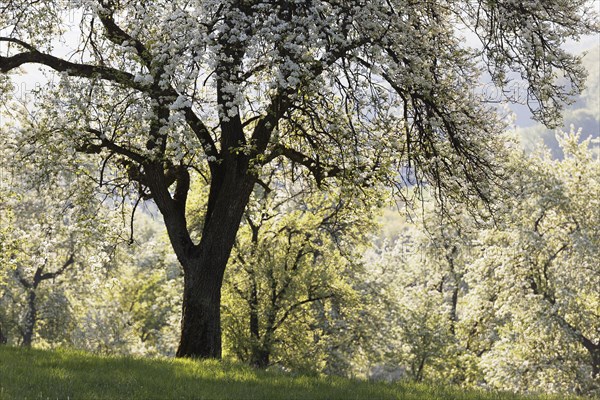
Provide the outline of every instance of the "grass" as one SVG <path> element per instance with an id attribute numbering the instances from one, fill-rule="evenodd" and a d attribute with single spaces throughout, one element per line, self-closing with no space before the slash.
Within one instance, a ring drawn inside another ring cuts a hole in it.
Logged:
<path id="1" fill-rule="evenodd" d="M 368 399 L 441 400 L 462 399 L 473 400 L 477 399 L 518 400 L 534 398 L 502 393 L 490 393 L 475 391 L 465 391 L 458 388 L 405 383 L 385 384 L 331 377 L 292 376 L 288 374 L 260 371 L 239 364 L 228 362 L 173 359 L 148 359 L 120 356 L 101 357 L 81 352 L 63 350 L 53 351 L 34 349 L 23 349 L 0 346 L 0 399 L 87 399 L 283 399 L 287 400 L 296 399 Z M 551 399 L 551 397 L 534 397 L 538 399 Z"/>

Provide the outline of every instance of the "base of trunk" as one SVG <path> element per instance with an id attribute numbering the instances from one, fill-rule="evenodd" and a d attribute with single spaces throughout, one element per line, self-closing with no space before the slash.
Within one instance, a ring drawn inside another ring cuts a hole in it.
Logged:
<path id="1" fill-rule="evenodd" d="M 256 348 L 252 350 L 251 358 L 250 363 L 253 367 L 263 369 L 267 368 L 269 366 L 270 358 L 270 352 L 263 349 Z"/>
<path id="2" fill-rule="evenodd" d="M 221 283 L 219 279 L 210 280 L 206 278 L 201 280 L 191 279 L 186 276 L 183 302 L 182 323 L 181 337 L 176 357 L 205 358 L 221 358 L 220 294 Z"/>

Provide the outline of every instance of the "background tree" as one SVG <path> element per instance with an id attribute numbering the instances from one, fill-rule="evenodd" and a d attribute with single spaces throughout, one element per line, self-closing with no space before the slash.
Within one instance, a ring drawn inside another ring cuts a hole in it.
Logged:
<path id="1" fill-rule="evenodd" d="M 515 185 L 518 195 L 505 215 L 504 225 L 492 231 L 482 232 L 483 257 L 474 264 L 476 274 L 482 271 L 493 271 L 498 298 L 500 317 L 506 318 L 506 323 L 500 325 L 500 339 L 486 356 L 486 369 L 493 375 L 492 384 L 513 385 L 511 389 L 527 390 L 536 387 L 559 391 L 589 392 L 598 389 L 600 341 L 598 311 L 600 270 L 598 264 L 598 248 L 600 216 L 598 202 L 600 167 L 592 139 L 581 140 L 580 134 L 573 132 L 556 136 L 565 158 L 560 161 L 552 160 L 550 151 L 545 149 L 527 161 Z M 500 358 L 503 368 L 491 367 L 490 362 L 497 363 Z"/>
<path id="2" fill-rule="evenodd" d="M 302 176 L 286 180 L 286 165 L 276 165 L 266 184 L 270 187 L 277 187 L 278 191 L 255 190 L 236 241 L 225 282 L 224 313 L 225 335 L 234 354 L 242 360 L 263 368 L 274 363 L 288 368 L 317 369 L 328 369 L 324 346 L 333 346 L 333 337 L 341 338 L 343 332 L 330 325 L 335 323 L 341 304 L 353 302 L 352 271 L 361 268 L 360 261 L 369 235 L 375 228 L 369 203 L 377 202 L 378 195 L 373 189 L 362 193 L 344 188 L 330 188 L 326 196 Z"/>
<path id="3" fill-rule="evenodd" d="M 178 318 L 173 309 L 179 298 L 170 291 L 175 285 L 178 269 L 168 277 L 164 250 L 165 246 L 147 214 L 139 214 L 130 222 L 131 204 L 102 202 L 93 179 L 89 177 L 90 163 L 72 153 L 57 153 L 50 148 L 34 146 L 35 139 L 43 139 L 37 132 L 44 132 L 43 120 L 15 119 L 0 128 L 0 136 L 4 145 L 0 153 L 2 170 L 0 212 L 0 252 L 2 281 L 0 285 L 0 317 L 4 337 L 11 342 L 29 346 L 35 341 L 38 345 L 53 346 L 61 344 L 94 351 L 121 351 L 140 354 L 174 354 L 173 339 L 165 325 L 175 326 Z M 137 236 L 143 243 L 128 243 L 135 222 Z"/>
<path id="4" fill-rule="evenodd" d="M 0 71 L 6 74 L 30 63 L 49 67 L 60 74 L 60 85 L 39 93 L 37 107 L 46 114 L 50 134 L 36 139 L 39 144 L 67 151 L 98 154 L 102 161 L 100 182 L 108 166 L 117 166 L 117 178 L 130 181 L 140 196 L 153 199 L 162 214 L 175 253 L 184 270 L 183 319 L 178 356 L 220 357 L 221 353 L 220 294 L 225 268 L 246 206 L 263 166 L 283 157 L 308 170 L 318 184 L 333 176 L 352 185 L 369 186 L 372 172 L 400 185 L 407 165 L 416 181 L 429 181 L 441 192 L 486 198 L 487 184 L 495 179 L 494 156 L 502 152 L 494 140 L 501 127 L 489 109 L 472 93 L 479 73 L 474 61 L 481 57 L 500 86 L 510 83 L 508 71 L 517 71 L 528 83 L 528 101 L 538 119 L 552 125 L 566 96 L 580 90 L 584 74 L 576 59 L 561 48 L 565 40 L 598 29 L 585 1 L 537 1 L 519 4 L 511 1 L 446 2 L 364 1 L 190 1 L 116 2 L 108 0 L 31 3 L 17 0 L 3 3 L 0 23 L 2 27 Z M 200 241 L 192 241 L 186 222 L 186 201 L 190 185 L 190 170 L 208 168 L 210 185 Z M 454 26 L 459 20 L 482 38 L 483 52 L 465 48 Z M 79 31 L 66 36 L 66 15 L 78 17 Z M 69 57 L 61 57 L 53 46 L 58 39 L 69 45 Z"/>
<path id="5" fill-rule="evenodd" d="M 464 383 L 473 377 L 462 377 L 460 369 L 468 369 L 469 363 L 462 356 L 463 338 L 458 333 L 460 329 L 461 300 L 465 290 L 463 277 L 469 260 L 468 233 L 472 226 L 472 216 L 461 207 L 449 207 L 443 211 L 435 207 L 433 197 L 424 197 L 424 213 L 416 215 L 396 216 L 396 225 L 402 228 L 368 252 L 366 264 L 368 272 L 365 289 L 380 293 L 371 307 L 377 316 L 379 339 L 378 356 L 372 360 L 372 366 L 369 372 L 372 378 L 387 380 L 405 378 L 421 381 L 450 381 Z M 474 371 L 468 370 L 463 375 L 472 375 Z"/>
<path id="6" fill-rule="evenodd" d="M 76 317 L 73 328 L 69 335 L 69 340 L 72 346 L 97 353 L 174 356 L 176 348 L 181 297 L 178 289 L 181 285 L 180 268 L 176 260 L 170 260 L 167 256 L 168 242 L 159 222 L 153 221 L 149 215 L 139 212 L 135 220 L 135 240 L 132 244 L 120 243 L 102 268 L 82 276 L 77 285 L 72 285 L 68 294 L 72 305 L 73 313 Z"/>
<path id="7" fill-rule="evenodd" d="M 52 152 L 33 151 L 14 137 L 14 128 L 4 125 L 1 135 L 4 146 L 0 153 L 0 162 L 3 166 L 2 186 L 3 192 L 0 208 L 0 223 L 2 227 L 2 272 L 5 277 L 3 299 L 13 301 L 13 312 L 20 314 L 17 326 L 22 346 L 31 346 L 41 312 L 46 312 L 48 318 L 41 319 L 47 332 L 54 320 L 54 327 L 60 330 L 61 320 L 67 326 L 68 307 L 63 296 L 64 287 L 75 275 L 75 270 L 89 263 L 93 263 L 91 254 L 95 253 L 97 258 L 102 258 L 102 239 L 109 238 L 110 230 L 108 226 L 105 207 L 89 201 L 94 195 L 94 183 L 85 178 L 80 167 L 70 163 L 66 157 L 59 162 L 53 156 Z M 53 301 L 53 306 L 44 307 L 45 303 Z M 34 130 L 36 125 L 29 125 L 29 129 Z"/>
<path id="8" fill-rule="evenodd" d="M 430 204 L 419 222 L 400 235 L 393 246 L 383 248 L 370 264 L 375 285 L 390 294 L 381 297 L 384 303 L 381 329 L 384 337 L 392 339 L 380 360 L 384 368 L 378 374 L 404 374 L 411 378 L 442 381 L 514 391 L 595 394 L 598 390 L 596 351 L 600 342 L 598 335 L 598 220 L 597 195 L 600 169 L 594 141 L 573 133 L 556 135 L 565 156 L 562 160 L 553 159 L 549 149 L 541 149 L 525 158 L 521 150 L 514 149 L 506 167 L 511 173 L 511 194 L 504 194 L 503 208 L 496 210 L 494 221 L 477 220 L 472 211 L 457 203 L 443 212 Z M 391 369 L 390 364 L 402 367 Z"/>

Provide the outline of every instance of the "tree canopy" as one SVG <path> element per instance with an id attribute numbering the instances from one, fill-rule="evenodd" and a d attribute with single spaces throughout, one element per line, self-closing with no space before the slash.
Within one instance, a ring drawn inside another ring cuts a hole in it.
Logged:
<path id="1" fill-rule="evenodd" d="M 179 356 L 217 357 L 221 356 L 220 293 L 224 272 L 245 209 L 255 186 L 263 184 L 265 166 L 285 157 L 289 162 L 288 174 L 309 177 L 322 187 L 348 185 L 367 187 L 383 182 L 403 188 L 408 183 L 430 182 L 440 194 L 486 199 L 503 174 L 494 160 L 504 149 L 497 136 L 504 126 L 494 111 L 475 90 L 482 60 L 497 85 L 504 88 L 516 75 L 527 82 L 527 100 L 536 118 L 549 125 L 556 123 L 562 105 L 582 88 L 584 74 L 578 59 L 562 49 L 566 40 L 597 30 L 597 23 L 587 1 L 410 1 L 404 0 L 298 1 L 208 0 L 200 1 L 6 1 L 0 7 L 0 73 L 9 74 L 30 63 L 50 68 L 60 79 L 56 86 L 41 89 L 36 95 L 35 118 L 46 120 L 44 133 L 16 127 L 12 132 L 15 137 L 62 152 L 97 155 L 96 180 L 121 198 L 152 199 L 163 216 L 172 246 L 184 270 L 183 320 Z M 209 186 L 200 239 L 191 239 L 185 210 L 191 179 L 205 179 Z M 459 23 L 481 39 L 482 49 L 467 48 L 456 27 Z"/>

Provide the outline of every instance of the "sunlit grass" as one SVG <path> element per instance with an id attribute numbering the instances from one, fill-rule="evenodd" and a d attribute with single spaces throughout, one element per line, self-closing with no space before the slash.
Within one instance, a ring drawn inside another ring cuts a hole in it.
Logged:
<path id="1" fill-rule="evenodd" d="M 450 387 L 403 383 L 389 384 L 368 382 L 331 377 L 294 376 L 282 373 L 259 371 L 240 364 L 228 362 L 173 359 L 148 359 L 128 357 L 100 357 L 81 352 L 62 350 L 58 351 L 30 350 L 0 346 L 0 399 L 195 399 L 398 399 L 415 400 L 444 399 L 492 399 L 505 400 L 526 398 L 516 395 L 462 390 Z"/>

